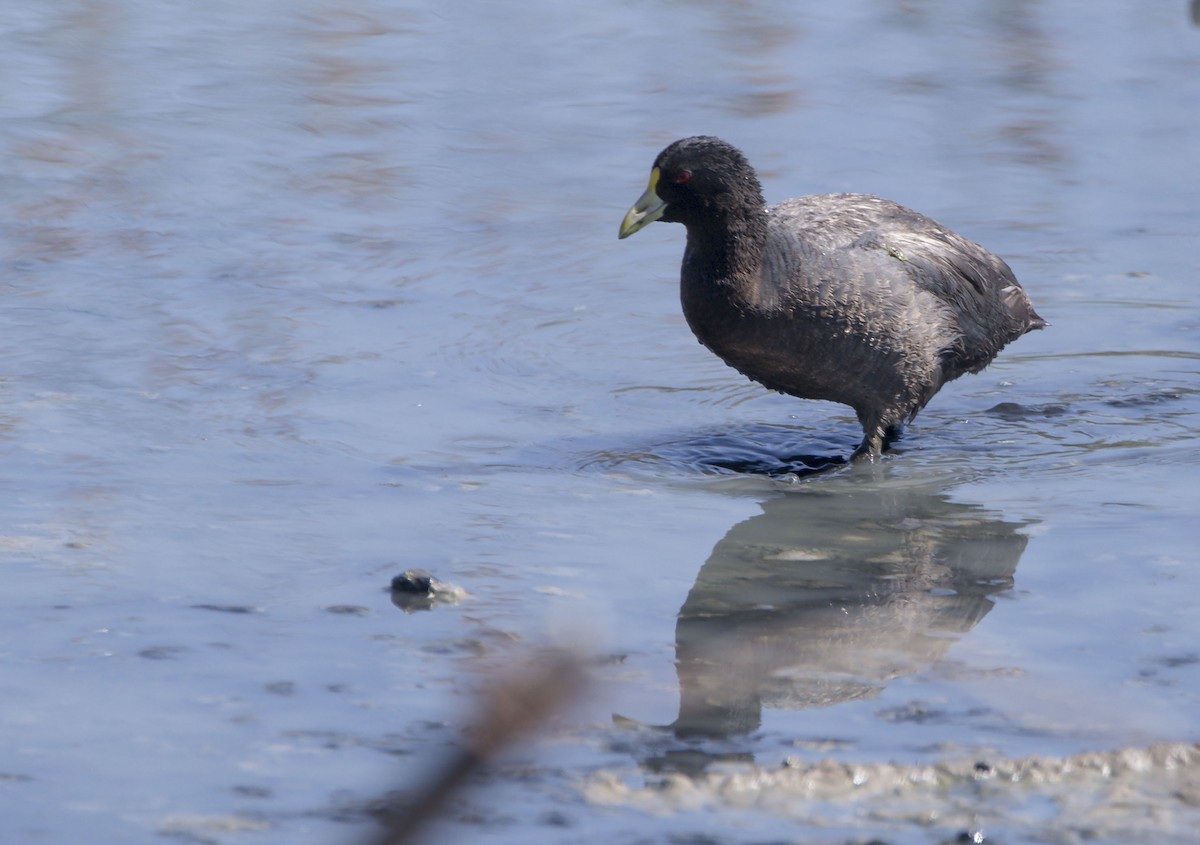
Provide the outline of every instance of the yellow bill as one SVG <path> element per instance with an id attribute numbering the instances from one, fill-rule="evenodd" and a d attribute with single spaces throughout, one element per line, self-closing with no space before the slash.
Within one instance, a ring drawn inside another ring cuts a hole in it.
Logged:
<path id="1" fill-rule="evenodd" d="M 651 173 L 647 189 L 638 199 L 625 216 L 621 224 L 619 232 L 619 239 L 623 239 L 636 232 L 653 222 L 660 219 L 666 207 L 666 203 L 657 195 L 656 189 L 660 174 L 659 168 L 655 167 Z"/>

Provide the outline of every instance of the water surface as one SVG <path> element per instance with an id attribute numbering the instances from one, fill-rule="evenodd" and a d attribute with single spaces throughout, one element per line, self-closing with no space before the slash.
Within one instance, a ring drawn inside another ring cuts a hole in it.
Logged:
<path id="1" fill-rule="evenodd" d="M 23 842 L 348 842 L 371 832 L 370 802 L 416 783 L 454 742 L 485 679 L 552 645 L 584 643 L 593 674 L 585 699 L 493 769 L 433 838 L 461 842 L 931 842 L 984 831 L 998 842 L 1089 835 L 1094 842 L 1185 841 L 1197 823 L 1195 766 L 1180 765 L 1122 815 L 1092 782 L 1064 792 L 919 794 L 898 808 L 864 791 L 825 805 L 764 787 L 759 805 L 703 779 L 728 767 L 942 765 L 948 760 L 1053 758 L 1197 741 L 1200 671 L 1195 477 L 1199 428 L 1200 35 L 1185 4 L 862 2 L 839 5 L 616 3 L 583 10 L 536 2 L 511 7 L 383 2 L 189 5 L 115 1 L 15 6 L 0 13 L 0 267 L 0 736 L 0 800 L 10 837 Z M 1017 341 L 987 371 L 945 387 L 884 462 L 802 477 L 781 472 L 794 457 L 846 454 L 860 435 L 849 409 L 765 393 L 697 346 L 679 315 L 676 286 L 683 230 L 663 225 L 618 244 L 615 230 L 662 145 L 691 133 L 721 134 L 757 164 L 770 200 L 838 189 L 882 194 L 919 209 L 1008 258 L 1052 328 Z M 393 575 L 417 566 L 466 591 L 460 603 L 405 614 L 385 590 Z"/>

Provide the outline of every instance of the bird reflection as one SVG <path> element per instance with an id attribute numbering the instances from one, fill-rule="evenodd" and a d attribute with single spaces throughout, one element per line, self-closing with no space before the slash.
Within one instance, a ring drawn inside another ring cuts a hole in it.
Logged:
<path id="1" fill-rule="evenodd" d="M 762 514 L 735 525 L 713 549 L 679 613 L 676 630 L 676 656 L 681 698 L 678 720 L 671 726 L 678 736 L 729 736 L 753 731 L 759 726 L 763 707 L 793 709 L 823 707 L 876 695 L 894 678 L 917 672 L 939 660 L 957 637 L 973 628 L 993 607 L 992 595 L 1009 587 L 1027 540 L 1021 524 L 997 519 L 979 507 L 949 501 L 945 495 L 855 474 L 765 502 Z"/>

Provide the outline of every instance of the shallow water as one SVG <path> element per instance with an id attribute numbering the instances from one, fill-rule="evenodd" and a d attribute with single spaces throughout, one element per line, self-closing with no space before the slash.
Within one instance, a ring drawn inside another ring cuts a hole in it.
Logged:
<path id="1" fill-rule="evenodd" d="M 473 711 L 473 691 L 546 645 L 582 645 L 594 675 L 585 698 L 485 777 L 431 842 L 941 841 L 982 828 L 995 840 L 1186 841 L 1200 792 L 1165 781 L 1146 814 L 1112 821 L 1095 790 L 1030 794 L 1010 819 L 1003 795 L 920 796 L 898 808 L 869 796 L 829 814 L 750 805 L 702 778 L 729 765 L 935 765 L 947 759 L 1062 756 L 1197 739 L 1200 675 L 1195 468 L 1200 430 L 1200 257 L 1200 33 L 1186 4 L 867 2 L 808 8 L 783 3 L 452 6 L 414 3 L 158 4 L 118 0 L 0 10 L 0 186 L 0 573 L 0 799 L 7 842 L 352 842 L 372 830 L 371 801 L 422 781 Z M 675 286 L 683 230 L 660 225 L 618 244 L 615 229 L 665 142 L 701 131 L 729 138 L 759 167 L 770 200 L 837 189 L 881 193 L 919 209 L 1007 257 L 1052 328 L 1017 341 L 987 371 L 945 387 L 884 462 L 805 476 L 766 472 L 849 451 L 860 434 L 849 409 L 764 393 L 697 346 L 680 317 Z M 466 591 L 461 601 L 407 614 L 390 601 L 389 579 L 417 566 Z M 661 777 L 695 777 L 695 800 L 656 799 Z"/>

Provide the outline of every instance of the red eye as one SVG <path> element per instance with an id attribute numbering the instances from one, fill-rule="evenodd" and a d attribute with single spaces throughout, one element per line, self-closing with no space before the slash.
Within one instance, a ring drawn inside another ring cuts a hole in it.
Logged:
<path id="1" fill-rule="evenodd" d="M 688 182 L 692 177 L 691 171 L 685 169 L 676 174 L 673 181 L 678 184 L 683 184 Z"/>

